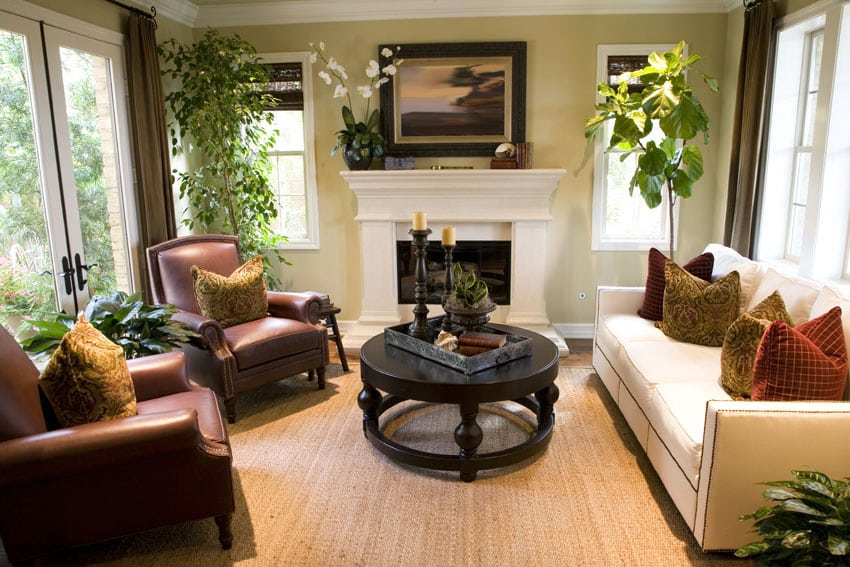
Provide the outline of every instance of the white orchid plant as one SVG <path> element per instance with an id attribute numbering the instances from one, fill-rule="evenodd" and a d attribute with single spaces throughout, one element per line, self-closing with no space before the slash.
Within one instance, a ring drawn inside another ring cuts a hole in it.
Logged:
<path id="1" fill-rule="evenodd" d="M 371 109 L 371 102 L 380 87 L 390 81 L 403 59 L 396 57 L 400 48 L 392 49 L 385 47 L 379 52 L 383 66 L 371 59 L 364 72 L 369 83 L 354 86 L 356 93 L 366 100 L 365 121 L 358 121 L 353 110 L 352 92 L 349 88 L 349 77 L 345 68 L 334 57 L 328 56 L 324 42 L 316 44 L 310 42 L 311 53 L 311 62 L 316 63 L 321 60 L 325 68 L 317 73 L 327 86 L 334 86 L 333 98 L 347 100 L 342 109 L 342 117 L 346 128 L 336 132 L 337 139 L 330 155 L 334 155 L 340 150 L 350 145 L 354 152 L 355 159 L 369 159 L 383 155 L 386 147 L 386 139 L 377 131 L 379 120 L 379 108 Z"/>

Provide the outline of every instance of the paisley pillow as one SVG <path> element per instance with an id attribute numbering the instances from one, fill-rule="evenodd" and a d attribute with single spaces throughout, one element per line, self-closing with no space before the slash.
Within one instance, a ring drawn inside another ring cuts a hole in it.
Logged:
<path id="1" fill-rule="evenodd" d="M 60 424 L 64 427 L 136 415 L 136 398 L 133 384 L 122 348 L 108 339 L 81 315 L 77 323 L 63 338 L 41 375 L 39 383 Z"/>
<path id="2" fill-rule="evenodd" d="M 714 282 L 708 282 L 692 275 L 667 258 L 665 266 L 665 292 L 663 302 L 663 320 L 655 323 L 664 333 L 672 338 L 686 342 L 707 346 L 722 346 L 726 332 L 734 320 L 738 317 L 740 284 L 738 271 L 733 271 Z"/>
<path id="3" fill-rule="evenodd" d="M 793 325 L 782 298 L 777 290 L 747 313 L 742 314 L 729 328 L 725 336 L 721 353 L 721 371 L 720 384 L 729 395 L 736 398 L 747 398 L 751 396 L 754 362 L 763 334 L 770 323 L 778 320 Z"/>
<path id="4" fill-rule="evenodd" d="M 663 320 L 663 301 L 665 285 L 665 268 L 667 257 L 656 248 L 650 248 L 648 256 L 648 268 L 645 286 L 644 300 L 642 306 L 637 312 L 640 317 L 656 321 Z M 714 258 L 713 254 L 708 252 L 695 257 L 682 266 L 687 272 L 707 281 L 711 281 Z"/>
<path id="5" fill-rule="evenodd" d="M 225 327 L 262 318 L 268 316 L 268 304 L 267 293 L 263 275 L 263 264 L 262 257 L 258 255 L 245 263 L 228 276 L 217 274 L 193 265 L 191 271 L 193 277 L 195 298 L 202 315 L 218 321 Z"/>

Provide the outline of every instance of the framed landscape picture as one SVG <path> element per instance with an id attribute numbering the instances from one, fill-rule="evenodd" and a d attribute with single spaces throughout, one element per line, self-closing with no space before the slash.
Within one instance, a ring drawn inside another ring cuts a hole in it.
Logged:
<path id="1" fill-rule="evenodd" d="M 404 59 L 392 80 L 380 89 L 382 129 L 388 143 L 387 154 L 398 156 L 492 156 L 500 142 L 525 142 L 525 108 L 526 42 L 495 42 L 490 43 L 402 44 L 398 56 Z M 379 51 L 386 46 L 395 51 L 398 44 L 379 45 Z"/>

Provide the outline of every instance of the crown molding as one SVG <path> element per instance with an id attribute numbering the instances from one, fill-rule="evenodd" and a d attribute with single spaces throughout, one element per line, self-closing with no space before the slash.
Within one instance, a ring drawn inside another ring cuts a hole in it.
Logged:
<path id="1" fill-rule="evenodd" d="M 638 14 L 726 13 L 740 4 L 740 0 L 492 0 L 403 0 L 362 0 L 355 2 L 348 0 L 298 0 L 244 3 L 194 5 L 188 0 L 184 0 L 184 4 L 190 4 L 197 9 L 196 27 L 217 27 L 350 21 L 515 16 Z M 155 4 L 160 3 L 177 4 L 179 0 L 155 0 Z"/>
<path id="2" fill-rule="evenodd" d="M 143 11 L 150 12 L 151 7 L 155 8 L 157 14 L 188 26 L 193 27 L 197 26 L 197 21 L 199 10 L 199 6 L 189 0 L 132 0 L 132 4 Z"/>

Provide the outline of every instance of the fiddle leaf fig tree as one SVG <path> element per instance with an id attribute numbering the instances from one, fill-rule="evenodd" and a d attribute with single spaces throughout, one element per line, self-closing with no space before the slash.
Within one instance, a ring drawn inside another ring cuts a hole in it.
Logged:
<path id="1" fill-rule="evenodd" d="M 271 167 L 268 155 L 278 133 L 271 128 L 272 116 L 266 109 L 275 105 L 272 96 L 260 92 L 269 79 L 267 70 L 259 61 L 254 47 L 237 36 L 224 36 L 211 29 L 195 44 L 185 45 L 172 39 L 160 45 L 158 50 L 163 61 L 162 74 L 181 83 L 164 97 L 174 120 L 169 124 L 173 156 L 187 150 L 190 163 L 200 164 L 186 171 L 173 170 L 179 181 L 181 198 L 188 199 L 192 214 L 183 222 L 191 229 L 226 231 L 239 236 L 243 260 L 270 251 L 281 261 L 286 262 L 277 251 L 277 245 L 287 239 L 275 233 L 272 224 L 278 213 L 275 195 L 269 183 Z M 275 281 L 266 268 L 266 278 Z M 264 255 L 264 264 L 269 267 L 268 258 Z"/>
<path id="2" fill-rule="evenodd" d="M 585 121 L 585 138 L 592 139 L 598 135 L 607 121 L 614 121 L 606 149 L 623 149 L 621 162 L 633 154 L 638 154 L 635 170 L 629 185 L 630 196 L 636 188 L 650 209 L 659 206 L 666 190 L 669 209 L 669 256 L 673 259 L 674 241 L 674 207 L 678 198 L 687 198 L 691 196 L 695 182 L 703 176 L 703 157 L 700 147 L 692 144 L 692 140 L 701 134 L 706 145 L 709 141 L 709 118 L 684 73 L 702 57 L 698 55 L 685 56 L 685 42 L 681 41 L 670 51 L 662 53 L 654 52 L 649 55 L 647 65 L 639 70 L 620 75 L 617 89 L 605 83 L 599 83 L 597 91 L 607 99 L 596 105 L 597 113 Z M 715 79 L 703 73 L 703 80 L 712 92 L 718 92 L 718 84 Z M 638 92 L 629 92 L 628 85 L 631 78 L 639 78 L 643 88 Z"/>

